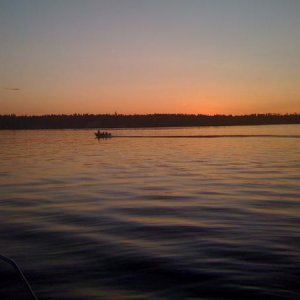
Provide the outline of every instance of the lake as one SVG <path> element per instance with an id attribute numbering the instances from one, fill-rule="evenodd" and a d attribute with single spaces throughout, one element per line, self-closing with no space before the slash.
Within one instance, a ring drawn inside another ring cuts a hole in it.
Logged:
<path id="1" fill-rule="evenodd" d="M 94 138 L 94 130 L 40 130 L 0 131 L 0 253 L 14 259 L 22 269 L 39 299 L 242 299 L 300 299 L 300 125 L 270 125 L 266 126 L 252 126 L 109 130 L 114 135 L 113 139 L 99 140 Z M 6 280 L 1 270 L 2 288 L 12 291 L 12 280 Z M 1 262 L 2 271 L 6 268 Z"/>

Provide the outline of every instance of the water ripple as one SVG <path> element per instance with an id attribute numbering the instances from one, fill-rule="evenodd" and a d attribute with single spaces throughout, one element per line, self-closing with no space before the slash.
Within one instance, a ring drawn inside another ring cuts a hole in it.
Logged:
<path id="1" fill-rule="evenodd" d="M 18 138 L 9 139 L 10 132 L 0 133 L 5 141 L 0 149 L 1 159 L 0 186 L 1 190 L 0 207 L 0 223 L 1 253 L 16 258 L 40 299 L 263 299 L 299 299 L 300 257 L 300 179 L 299 142 L 299 126 L 284 127 L 268 126 L 246 128 L 210 128 L 206 134 L 202 129 L 173 129 L 160 130 L 159 135 L 208 136 L 225 138 L 151 139 L 115 139 L 97 142 L 93 138 L 93 131 L 85 130 L 69 136 L 66 131 L 49 131 L 48 138 L 44 140 L 45 131 L 14 133 Z M 135 131 L 123 130 L 118 135 L 137 135 Z M 144 136 L 156 135 L 152 130 L 138 132 Z M 8 277 L 0 273 L 1 279 L 9 285 Z M 24 140 L 29 147 L 24 148 Z"/>

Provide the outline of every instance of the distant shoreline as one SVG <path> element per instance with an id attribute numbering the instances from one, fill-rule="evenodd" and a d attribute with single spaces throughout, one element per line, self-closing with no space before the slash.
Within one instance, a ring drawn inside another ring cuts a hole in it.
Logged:
<path id="1" fill-rule="evenodd" d="M 86 114 L 58 115 L 25 116 L 9 115 L 0 115 L 0 130 L 4 130 L 11 129 L 15 130 L 30 129 L 82 129 L 105 128 L 116 129 L 139 128 L 154 128 L 189 127 L 212 126 L 231 126 L 264 125 L 277 125 L 300 124 L 300 114 L 296 113 L 294 114 L 261 114 L 239 115 L 213 115 L 169 114 L 126 115 L 118 114 L 100 114 L 102 115 Z"/>

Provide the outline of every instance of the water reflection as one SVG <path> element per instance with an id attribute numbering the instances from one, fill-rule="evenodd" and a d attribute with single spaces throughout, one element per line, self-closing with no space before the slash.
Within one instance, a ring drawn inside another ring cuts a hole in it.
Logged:
<path id="1" fill-rule="evenodd" d="M 298 242 L 300 234 L 300 181 L 299 139 L 139 139 L 113 139 L 97 142 L 93 136 L 93 130 L 64 131 L 1 131 L 0 222 L 1 252 L 14 258 L 19 262 L 40 299 L 298 299 L 300 294 L 298 283 L 300 276 L 300 246 Z M 139 131 L 139 135 L 196 134 L 282 134 L 299 135 L 299 126 L 259 126 L 251 127 L 149 130 Z M 120 135 L 136 135 L 136 130 L 125 130 L 116 132 Z"/>

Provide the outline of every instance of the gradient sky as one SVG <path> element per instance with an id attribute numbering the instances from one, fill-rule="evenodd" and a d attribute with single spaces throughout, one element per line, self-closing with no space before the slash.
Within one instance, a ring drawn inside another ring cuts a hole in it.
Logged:
<path id="1" fill-rule="evenodd" d="M 235 114 L 272 112 L 277 113 L 287 113 L 300 112 L 300 0 L 294 0 L 80 0 L 0 0 L 0 114 L 97 113 L 174 113 Z"/>

